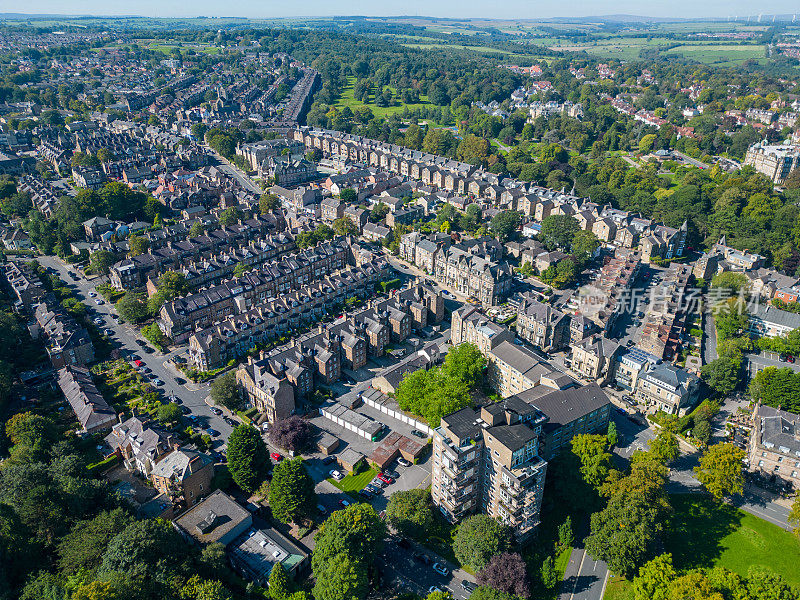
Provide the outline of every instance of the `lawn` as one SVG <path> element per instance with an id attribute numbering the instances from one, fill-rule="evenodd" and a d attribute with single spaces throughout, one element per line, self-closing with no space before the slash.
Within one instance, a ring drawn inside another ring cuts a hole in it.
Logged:
<path id="1" fill-rule="evenodd" d="M 780 574 L 789 583 L 796 586 L 800 585 L 800 540 L 788 531 L 734 507 L 717 504 L 705 496 L 693 495 L 674 495 L 670 497 L 675 512 L 665 540 L 666 551 L 672 553 L 676 568 L 687 569 L 719 565 L 745 576 L 750 566 L 765 566 Z"/>
<path id="2" fill-rule="evenodd" d="M 420 94 L 420 103 L 404 104 L 400 99 L 396 97 L 396 89 L 389 86 L 395 96 L 393 100 L 393 106 L 383 107 L 377 106 L 374 102 L 374 93 L 370 95 L 371 103 L 364 103 L 353 98 L 353 89 L 355 82 L 355 77 L 348 77 L 348 78 L 348 83 L 334 106 L 341 108 L 347 106 L 352 110 L 358 107 L 365 106 L 369 108 L 375 117 L 380 118 L 384 118 L 395 113 L 402 112 L 406 107 L 410 110 L 421 108 L 427 106 L 433 106 L 428 101 L 426 95 Z"/>
<path id="3" fill-rule="evenodd" d="M 345 493 L 354 494 L 361 490 L 374 479 L 377 474 L 376 469 L 371 469 L 355 474 L 347 474 L 340 482 L 332 478 L 327 480 Z"/>
<path id="4" fill-rule="evenodd" d="M 605 592 L 603 596 L 603 600 L 633 600 L 633 590 L 631 582 L 623 577 L 619 576 L 611 576 L 608 580 Z"/>

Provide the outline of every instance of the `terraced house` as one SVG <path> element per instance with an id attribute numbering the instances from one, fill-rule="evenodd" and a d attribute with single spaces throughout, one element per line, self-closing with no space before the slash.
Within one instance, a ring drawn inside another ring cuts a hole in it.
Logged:
<path id="1" fill-rule="evenodd" d="M 214 322 L 249 310 L 258 304 L 300 288 L 331 274 L 346 268 L 352 254 L 349 242 L 342 237 L 328 242 L 323 242 L 294 254 L 273 261 L 249 272 L 240 277 L 231 279 L 220 284 L 165 304 L 160 311 L 159 326 L 164 334 L 177 343 L 185 342 L 193 332 L 211 326 Z"/>

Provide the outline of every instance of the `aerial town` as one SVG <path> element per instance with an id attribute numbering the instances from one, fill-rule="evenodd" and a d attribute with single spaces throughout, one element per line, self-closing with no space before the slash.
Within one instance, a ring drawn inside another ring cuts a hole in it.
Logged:
<path id="1" fill-rule="evenodd" d="M 796 600 L 800 600 L 800 100 L 800 26 L 791 15 L 674 22 L 635 17 L 590 22 L 416 17 L 278 19 L 107 17 L 3 14 L 0 22 L 0 600 Z"/>

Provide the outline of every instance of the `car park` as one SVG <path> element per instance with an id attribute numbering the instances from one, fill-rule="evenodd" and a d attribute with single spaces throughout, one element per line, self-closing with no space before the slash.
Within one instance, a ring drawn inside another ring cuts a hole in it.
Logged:
<path id="1" fill-rule="evenodd" d="M 449 574 L 449 570 L 443 565 L 442 564 L 438 562 L 433 565 L 432 569 L 436 572 L 443 576 L 447 576 Z"/>

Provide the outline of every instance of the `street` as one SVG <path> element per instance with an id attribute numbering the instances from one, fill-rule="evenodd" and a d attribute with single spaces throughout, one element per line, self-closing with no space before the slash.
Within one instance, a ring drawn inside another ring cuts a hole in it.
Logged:
<path id="1" fill-rule="evenodd" d="M 574 548 L 565 572 L 559 600 L 602 600 L 609 573 L 606 564 L 602 561 L 596 561 L 582 548 Z"/>
<path id="2" fill-rule="evenodd" d="M 94 298 L 89 297 L 89 292 L 94 290 L 95 282 L 81 278 L 76 283 L 66 274 L 70 271 L 59 258 L 51 256 L 42 256 L 37 259 L 42 266 L 54 269 L 62 280 L 75 291 L 76 297 L 87 306 L 90 317 L 99 317 L 104 323 L 98 327 L 102 329 L 108 328 L 114 331 L 113 342 L 121 350 L 136 353 L 151 371 L 150 377 L 158 377 L 165 384 L 159 388 L 167 398 L 173 394 L 197 419 L 198 425 L 212 428 L 221 434 L 214 441 L 214 449 L 223 447 L 233 428 L 225 422 L 221 416 L 214 415 L 207 400 L 209 396 L 209 385 L 192 383 L 180 384 L 176 381 L 176 377 L 187 379 L 172 366 L 167 364 L 168 360 L 182 349 L 163 354 L 157 351 L 150 354 L 143 352 L 141 347 L 136 343 L 136 339 L 144 339 L 137 335 L 136 329 L 130 324 L 119 325 L 110 316 L 116 312 L 110 303 L 102 299 L 103 305 L 97 305 Z"/>

